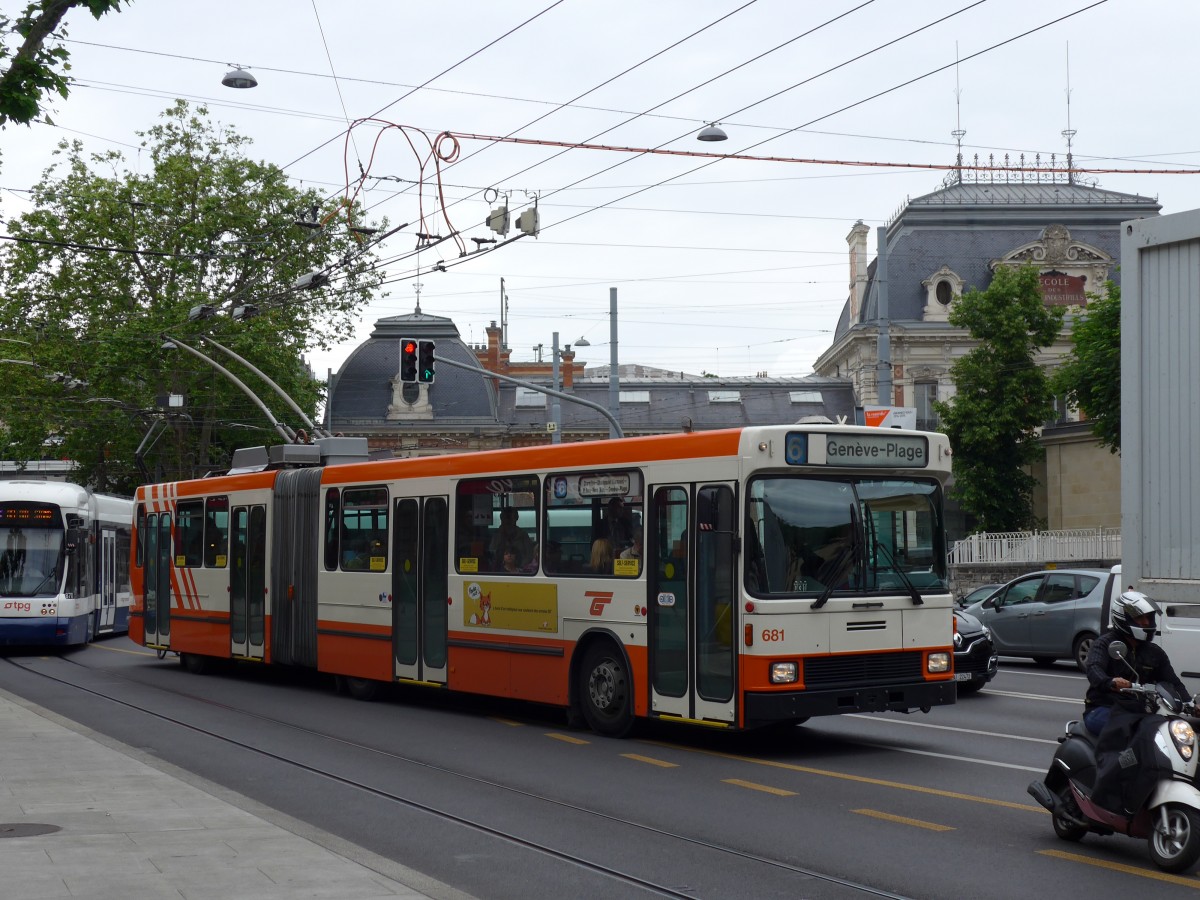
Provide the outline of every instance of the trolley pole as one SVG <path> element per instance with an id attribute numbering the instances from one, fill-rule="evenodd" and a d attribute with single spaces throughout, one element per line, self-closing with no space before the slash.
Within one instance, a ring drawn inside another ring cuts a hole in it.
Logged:
<path id="1" fill-rule="evenodd" d="M 623 432 L 616 418 L 603 405 L 559 391 L 487 370 L 481 369 L 476 365 L 472 365 L 435 354 L 433 358 L 437 363 L 477 373 L 480 377 L 493 378 L 520 386 L 593 409 L 602 414 L 610 422 L 610 437 L 623 438 Z"/>

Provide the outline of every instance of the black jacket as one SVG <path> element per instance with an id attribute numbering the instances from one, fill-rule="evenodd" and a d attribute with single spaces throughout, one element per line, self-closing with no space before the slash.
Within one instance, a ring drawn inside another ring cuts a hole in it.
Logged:
<path id="1" fill-rule="evenodd" d="M 1085 710 L 1100 706 L 1127 705 L 1122 695 L 1112 689 L 1112 679 L 1119 677 L 1148 684 L 1154 684 L 1165 681 L 1174 685 L 1182 697 L 1191 697 L 1190 692 L 1174 671 L 1167 655 L 1163 649 L 1154 643 L 1133 642 L 1111 629 L 1094 641 L 1088 656 L 1086 672 L 1090 685 L 1085 696 Z M 1109 646 L 1115 640 L 1123 640 L 1129 648 L 1126 661 L 1109 658 Z M 1130 700 L 1133 709 L 1140 709 L 1140 703 L 1135 700 Z M 1130 670 L 1130 665 L 1136 671 L 1137 677 Z"/>

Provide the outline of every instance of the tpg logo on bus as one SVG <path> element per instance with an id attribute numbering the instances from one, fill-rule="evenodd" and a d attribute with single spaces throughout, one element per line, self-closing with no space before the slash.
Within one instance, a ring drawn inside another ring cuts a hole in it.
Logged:
<path id="1" fill-rule="evenodd" d="M 928 465 L 928 450 L 927 439 L 922 436 L 909 436 L 884 432 L 878 435 L 826 435 L 826 461 L 828 465 L 863 468 L 922 467 Z"/>

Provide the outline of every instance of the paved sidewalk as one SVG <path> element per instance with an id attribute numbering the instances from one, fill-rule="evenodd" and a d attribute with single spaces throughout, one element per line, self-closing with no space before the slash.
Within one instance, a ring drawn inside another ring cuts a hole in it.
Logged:
<path id="1" fill-rule="evenodd" d="M 0 690 L 0 897 L 16 900 L 288 900 L 311 897 L 332 900 L 414 900 L 427 897 L 442 900 L 469 900 L 465 894 L 61 717 L 11 694 Z"/>

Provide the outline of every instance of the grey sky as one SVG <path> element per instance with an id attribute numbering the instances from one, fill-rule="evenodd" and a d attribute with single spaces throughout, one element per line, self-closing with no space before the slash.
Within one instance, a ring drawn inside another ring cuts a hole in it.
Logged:
<path id="1" fill-rule="evenodd" d="M 417 220 L 417 159 L 399 131 L 360 125 L 346 149 L 346 120 L 373 115 L 412 129 L 620 146 L 826 160 L 951 164 L 955 153 L 952 131 L 961 126 L 967 154 L 1064 154 L 1068 112 L 1077 166 L 1101 169 L 1200 169 L 1200 140 L 1192 113 L 1194 38 L 1200 31 L 1200 3 L 1138 0 L 1014 0 L 834 0 L 828 2 L 717 0 L 521 0 L 435 4 L 374 0 L 139 0 L 98 22 L 77 9 L 68 18 L 75 91 L 52 110 L 55 125 L 3 131 L 0 214 L 16 216 L 57 140 L 80 137 L 91 150 L 122 149 L 133 169 L 141 165 L 136 138 L 176 96 L 208 103 L 215 117 L 255 140 L 250 153 L 335 196 L 374 152 L 365 199 L 373 214 L 397 223 Z M 485 188 L 508 193 L 514 215 L 538 193 L 543 233 L 439 272 L 427 271 L 436 261 L 457 262 L 452 243 L 388 265 L 389 293 L 365 311 L 360 339 L 378 317 L 411 312 L 419 280 L 424 311 L 453 318 L 467 340 L 483 341 L 486 324 L 499 318 L 501 277 L 509 296 L 509 342 L 515 358 L 532 359 L 534 345 L 588 337 L 579 357 L 594 365 L 608 362 L 608 288 L 619 288 L 621 360 L 692 372 L 804 374 L 829 342 L 847 291 L 846 235 L 856 220 L 882 226 L 907 198 L 936 190 L 945 172 L 772 161 L 709 160 L 461 140 L 461 160 L 441 174 L 451 222 L 466 237 L 487 238 Z M 1093 176 L 1103 187 L 1157 197 L 1167 213 L 1200 206 L 1200 175 L 1099 174 Z M 232 63 L 254 71 L 259 87 L 237 92 L 218 83 Z M 412 227 L 386 242 L 384 257 L 401 257 L 415 247 Z M 695 131 L 716 119 L 731 137 L 719 145 L 696 142 Z M 317 371 L 339 366 L 354 345 L 312 358 Z M 426 184 L 425 212 L 436 208 L 432 186 Z"/>

